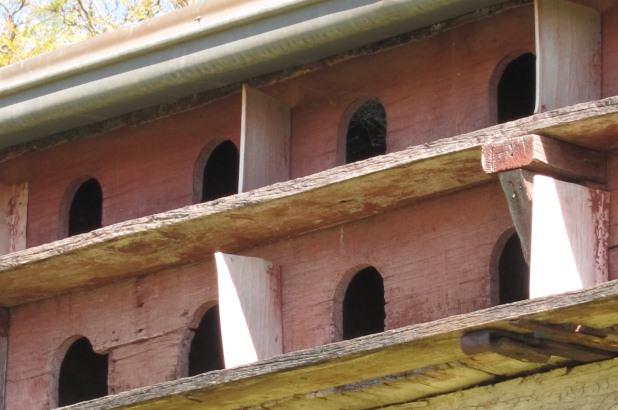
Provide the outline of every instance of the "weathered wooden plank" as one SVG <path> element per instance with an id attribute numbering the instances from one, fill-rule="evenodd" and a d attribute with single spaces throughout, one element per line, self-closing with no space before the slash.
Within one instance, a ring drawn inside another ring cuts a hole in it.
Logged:
<path id="1" fill-rule="evenodd" d="M 506 198 L 510 213 L 520 240 L 523 254 L 528 266 L 530 263 L 531 247 L 532 207 L 533 185 L 533 174 L 524 170 L 519 169 L 515 170 L 502 172 L 498 174 L 502 188 Z"/>
<path id="2" fill-rule="evenodd" d="M 428 148 L 422 147 L 367 161 L 352 164 L 296 180 L 273 185 L 246 193 L 105 227 L 89 233 L 68 238 L 0 258 L 0 306 L 9 306 L 43 298 L 65 291 L 99 284 L 179 264 L 185 264 L 204 259 L 217 251 L 234 253 L 241 249 L 280 238 L 288 237 L 377 214 L 388 209 L 490 181 L 491 177 L 482 171 L 480 163 L 480 147 L 461 151 L 460 141 L 451 141 Z"/>
<path id="3" fill-rule="evenodd" d="M 278 268 L 271 262 L 257 258 L 226 254 L 216 252 L 215 257 L 217 269 L 220 321 L 224 356 L 226 368 L 248 364 L 283 353 L 282 340 L 280 273 Z"/>
<path id="4" fill-rule="evenodd" d="M 327 410 L 379 408 L 385 405 L 413 400 L 458 389 L 463 384 L 480 384 L 492 379 L 494 375 L 468 367 L 459 362 L 455 362 L 408 372 L 346 385 L 335 385 L 329 389 L 309 393 L 305 395 L 295 396 L 282 400 L 266 403 L 265 407 L 271 410 L 301 408 Z"/>
<path id="5" fill-rule="evenodd" d="M 591 181 L 603 184 L 606 182 L 606 159 L 604 154 L 599 152 L 580 147 L 567 143 L 538 135 L 532 134 L 496 144 L 490 144 L 483 147 L 482 158 L 484 170 L 489 173 L 496 173 L 520 168 L 569 181 Z"/>
<path id="6" fill-rule="evenodd" d="M 438 321 L 411 326 L 365 337 L 278 356 L 247 366 L 204 374 L 144 388 L 76 405 L 71 409 L 138 409 L 207 408 L 226 409 L 259 406 L 263 403 L 275 403 L 333 388 L 333 379 L 339 385 L 345 386 L 409 372 L 420 374 L 429 373 L 438 366 L 444 377 L 448 377 L 447 365 L 469 358 L 459 349 L 459 339 L 465 331 L 490 327 L 517 331 L 509 323 L 517 319 L 526 319 L 552 323 L 579 323 L 590 327 L 603 328 L 611 326 L 618 321 L 618 282 L 608 282 L 596 287 L 562 295 L 520 302 L 442 319 Z M 475 386 L 478 382 L 474 372 L 446 386 L 444 391 Z M 510 376 L 516 376 L 519 372 L 536 370 L 524 362 L 519 371 L 514 367 Z M 479 363 L 485 359 L 482 354 L 474 357 Z M 439 391 L 439 384 L 435 382 L 434 387 Z"/>
<path id="7" fill-rule="evenodd" d="M 597 363 L 568 368 L 562 368 L 542 373 L 506 381 L 488 386 L 484 386 L 417 401 L 413 403 L 384 407 L 391 410 L 416 409 L 416 408 L 433 409 L 472 408 L 478 409 L 515 410 L 531 409 L 550 410 L 559 408 L 574 409 L 609 409 L 614 408 L 618 402 L 618 358 Z"/>
<path id="8" fill-rule="evenodd" d="M 0 184 L 0 255 L 25 249 L 26 247 L 27 206 L 28 200 L 28 182 L 18 184 L 10 185 Z"/>
<path id="9" fill-rule="evenodd" d="M 601 14 L 595 9 L 566 0 L 536 0 L 535 5 L 538 77 L 537 82 L 537 111 L 546 111 L 600 98 L 601 90 Z"/>
<path id="10" fill-rule="evenodd" d="M 7 378 L 6 372 L 8 353 L 8 343 L 9 321 L 9 311 L 6 309 L 0 309 L 0 410 L 5 410 L 5 389 Z"/>
<path id="11" fill-rule="evenodd" d="M 282 102 L 271 97 L 260 91 L 243 84 L 242 95 L 242 105 L 239 192 L 245 192 L 279 182 L 290 180 L 290 148 L 291 126 L 291 109 Z"/>
<path id="12" fill-rule="evenodd" d="M 55 294 L 113 281 L 123 277 L 133 276 L 182 263 L 191 263 L 217 251 L 231 252 L 266 241 L 311 231 L 379 213 L 391 208 L 488 181 L 488 176 L 480 166 L 480 151 L 482 146 L 533 133 L 550 136 L 601 150 L 609 150 L 618 146 L 615 131 L 618 127 L 618 98 L 609 98 L 532 116 L 528 119 L 500 125 L 456 137 L 441 140 L 352 164 L 212 202 L 188 207 L 110 226 L 88 233 L 0 257 L 0 306 L 10 306 L 51 296 Z"/>
<path id="13" fill-rule="evenodd" d="M 557 180 L 537 174 L 534 179 L 532 222 L 532 240 L 530 274 L 530 294 L 531 298 L 589 287 L 607 280 L 608 268 L 607 246 L 609 223 L 609 193 Z"/>
<path id="14" fill-rule="evenodd" d="M 529 320 L 518 320 L 511 323 L 517 326 L 534 332 L 536 336 L 563 343 L 574 344 L 591 348 L 613 352 L 618 352 L 618 342 L 612 338 L 608 337 L 611 332 L 607 329 L 589 329 L 579 324 L 550 325 Z"/>

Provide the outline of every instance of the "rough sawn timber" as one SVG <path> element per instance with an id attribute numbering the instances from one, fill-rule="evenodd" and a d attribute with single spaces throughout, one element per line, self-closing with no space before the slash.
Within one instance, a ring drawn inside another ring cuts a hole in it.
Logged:
<path id="1" fill-rule="evenodd" d="M 438 396 L 417 402 L 385 407 L 385 409 L 398 410 L 423 408 L 428 409 L 444 409 L 465 408 L 503 410 L 514 410 L 534 409 L 538 410 L 571 409 L 615 409 L 618 403 L 618 360 L 614 359 L 571 368 L 564 368 L 556 369 L 546 373 L 536 374 L 487 386 L 480 387 Z"/>
<path id="2" fill-rule="evenodd" d="M 618 145 L 618 98 L 609 98 L 535 115 L 528 118 L 492 127 L 335 168 L 305 177 L 272 185 L 226 198 L 112 225 L 87 233 L 0 257 L 0 306 L 7 307 L 42 299 L 61 293 L 112 282 L 119 279 L 205 259 L 217 251 L 232 253 L 241 249 L 367 217 L 407 204 L 491 181 L 492 177 L 484 172 L 481 165 L 481 147 L 487 144 L 496 144 L 531 133 L 557 138 L 600 150 L 610 150 Z"/>
<path id="3" fill-rule="evenodd" d="M 498 174 L 500 181 L 516 231 L 519 237 L 524 257 L 529 266 L 530 264 L 532 229 L 532 212 L 533 182 L 534 174 L 525 170 L 520 169 L 516 170 L 502 172 Z"/>
<path id="4" fill-rule="evenodd" d="M 417 400 L 483 384 L 493 383 L 520 376 L 524 373 L 546 371 L 553 367 L 569 363 L 555 359 L 547 365 L 526 363 L 491 353 L 483 353 L 469 357 L 462 352 L 459 345 L 462 334 L 471 330 L 490 328 L 519 332 L 526 331 L 516 326 L 522 319 L 551 324 L 576 324 L 603 329 L 613 326 L 618 320 L 618 281 L 613 281 L 585 290 L 505 305 L 355 339 L 282 355 L 247 366 L 207 373 L 147 387 L 67 407 L 73 410 L 110 409 L 208 409 L 257 408 L 285 409 L 302 408 L 372 408 Z"/>
<path id="5" fill-rule="evenodd" d="M 517 169 L 523 169 L 573 182 L 593 182 L 604 184 L 607 179 L 605 154 L 539 135 L 528 135 L 510 140 L 500 144 L 483 146 L 483 169 L 489 173 L 497 173 Z"/>

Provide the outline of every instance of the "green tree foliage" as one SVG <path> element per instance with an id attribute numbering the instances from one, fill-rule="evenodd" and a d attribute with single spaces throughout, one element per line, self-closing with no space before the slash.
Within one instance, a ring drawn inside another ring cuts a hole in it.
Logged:
<path id="1" fill-rule="evenodd" d="M 0 0 L 0 67 L 26 58 L 52 50 L 160 15 L 169 11 L 199 2 L 197 0 Z"/>

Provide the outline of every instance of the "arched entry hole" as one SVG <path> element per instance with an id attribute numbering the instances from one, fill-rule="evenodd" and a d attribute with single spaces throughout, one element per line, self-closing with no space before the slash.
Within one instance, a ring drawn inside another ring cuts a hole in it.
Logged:
<path id="1" fill-rule="evenodd" d="M 536 93 L 536 58 L 531 52 L 520 56 L 509 63 L 505 68 L 499 81 L 497 91 L 497 101 L 498 123 L 502 123 L 526 117 L 534 113 Z"/>
<path id="2" fill-rule="evenodd" d="M 222 344 L 220 323 L 218 306 L 214 306 L 207 311 L 202 318 L 194 334 L 189 353 L 189 368 L 188 375 L 192 376 L 213 370 L 217 370 L 225 368 Z"/>
<path id="3" fill-rule="evenodd" d="M 499 279 L 499 303 L 503 304 L 529 299 L 529 267 L 525 260 L 518 234 L 514 233 L 509 238 L 505 244 L 500 256 L 498 269 Z"/>
<path id="4" fill-rule="evenodd" d="M 202 179 L 202 189 L 201 202 L 209 201 L 238 193 L 239 161 L 239 153 L 234 143 L 228 140 L 218 145 L 211 154 L 208 159 L 203 170 Z"/>
<path id="5" fill-rule="evenodd" d="M 101 187 L 97 180 L 93 178 L 81 184 L 75 193 L 69 209 L 68 228 L 68 236 L 71 236 L 91 231 L 100 228 L 102 223 L 102 203 L 103 197 Z"/>
<path id="6" fill-rule="evenodd" d="M 343 339 L 347 340 L 361 336 L 382 332 L 384 331 L 385 323 L 385 309 L 384 286 L 383 279 L 379 272 L 373 267 L 368 267 L 358 272 L 352 279 L 345 293 L 343 301 Z"/>
<path id="7" fill-rule="evenodd" d="M 83 337 L 74 342 L 67 351 L 61 365 L 59 377 L 58 406 L 64 406 L 105 396 L 108 394 L 108 386 L 107 382 L 108 374 L 108 355 L 97 354 L 93 349 L 91 344 L 87 338 Z"/>
<path id="8" fill-rule="evenodd" d="M 382 104 L 376 100 L 369 100 L 363 104 L 354 112 L 348 126 L 346 137 L 346 163 L 351 163 L 386 153 L 386 112 Z"/>

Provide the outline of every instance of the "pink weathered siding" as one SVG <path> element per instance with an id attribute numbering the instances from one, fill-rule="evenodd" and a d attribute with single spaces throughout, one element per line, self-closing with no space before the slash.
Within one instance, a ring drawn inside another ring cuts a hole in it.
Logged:
<path id="1" fill-rule="evenodd" d="M 379 98 L 386 108 L 388 125 L 388 152 L 484 127 L 494 123 L 494 98 L 497 67 L 501 67 L 506 59 L 534 50 L 533 9 L 529 4 L 488 18 L 479 20 L 389 49 L 362 56 L 266 87 L 264 91 L 282 100 L 292 108 L 291 177 L 300 177 L 339 165 L 344 154 L 338 150 L 354 109 L 367 98 Z M 126 220 L 188 205 L 193 201 L 193 169 L 201 150 L 211 141 L 230 139 L 239 146 L 241 107 L 240 94 L 235 94 L 189 111 L 134 126 L 126 126 L 99 136 L 62 145 L 40 152 L 22 156 L 1 165 L 0 181 L 7 183 L 29 182 L 27 243 L 29 247 L 59 239 L 60 223 L 66 223 L 66 191 L 77 182 L 89 177 L 97 178 L 103 189 L 103 226 Z"/>

